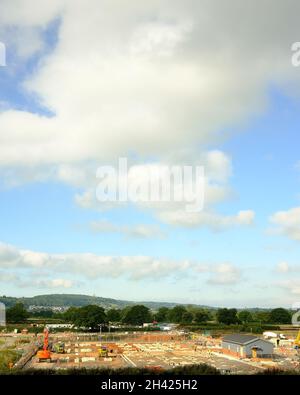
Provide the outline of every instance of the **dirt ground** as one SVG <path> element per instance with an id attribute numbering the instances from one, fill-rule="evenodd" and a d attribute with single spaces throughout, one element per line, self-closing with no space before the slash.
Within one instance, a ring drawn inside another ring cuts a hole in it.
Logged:
<path id="1" fill-rule="evenodd" d="M 51 369 L 88 368 L 104 368 L 141 367 L 169 369 L 173 367 L 204 363 L 219 369 L 222 373 L 235 374 L 252 374 L 268 368 L 300 369 L 300 357 L 295 349 L 275 349 L 276 354 L 272 360 L 264 360 L 256 361 L 248 359 L 239 359 L 222 353 L 221 340 L 199 336 L 182 337 L 175 333 L 167 334 L 139 334 L 122 337 L 122 341 L 114 342 L 108 342 L 87 340 L 84 336 L 76 336 L 69 334 L 52 335 L 49 340 L 53 343 L 63 339 L 65 344 L 65 354 L 51 353 L 52 362 L 39 362 L 36 354 L 30 359 L 25 368 Z M 101 345 L 106 345 L 110 352 L 108 357 L 99 357 L 99 350 Z"/>

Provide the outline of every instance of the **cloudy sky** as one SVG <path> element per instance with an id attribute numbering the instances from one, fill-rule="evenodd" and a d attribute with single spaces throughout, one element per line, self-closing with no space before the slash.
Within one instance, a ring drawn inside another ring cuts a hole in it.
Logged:
<path id="1" fill-rule="evenodd" d="M 0 41 L 6 46 L 6 65 L 0 68 L 0 294 L 21 296 L 48 293 L 80 293 L 131 300 L 161 300 L 224 306 L 290 306 L 300 299 L 300 68 L 292 65 L 292 44 L 300 41 L 300 3 L 296 0 L 259 1 L 165 0 L 44 0 L 0 0 Z M 137 171 L 163 165 L 201 165 L 205 171 L 205 190 L 204 209 L 199 212 L 187 212 L 181 203 L 155 204 L 148 202 L 105 204 L 96 200 L 97 170 L 99 166 L 116 165 L 121 156 Z"/>

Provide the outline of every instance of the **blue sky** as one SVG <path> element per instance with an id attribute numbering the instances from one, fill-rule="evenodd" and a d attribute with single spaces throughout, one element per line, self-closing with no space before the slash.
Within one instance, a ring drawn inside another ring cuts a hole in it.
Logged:
<path id="1" fill-rule="evenodd" d="M 0 21 L 0 40 L 7 46 L 7 65 L 0 68 L 0 294 L 21 296 L 48 293 L 82 293 L 122 299 L 169 301 L 224 306 L 290 306 L 300 298 L 299 259 L 300 225 L 300 201 L 299 106 L 300 69 L 290 64 L 290 44 L 298 40 L 293 7 L 275 7 L 270 16 L 272 22 L 283 20 L 278 32 L 271 23 L 265 27 L 262 22 L 269 9 L 261 5 L 259 15 L 254 4 L 249 11 L 249 22 L 232 27 L 232 23 L 239 15 L 234 6 L 223 9 L 224 17 L 221 22 L 216 12 L 217 3 L 188 1 L 185 10 L 176 0 L 171 10 L 167 2 L 141 6 L 133 0 L 129 13 L 103 0 L 98 12 L 94 12 L 94 2 L 71 4 L 62 0 L 37 7 L 32 15 L 27 14 L 24 1 L 17 9 L 5 0 Z M 95 199 L 98 166 L 115 165 L 119 157 L 129 157 L 129 163 L 140 169 L 150 165 L 204 165 L 206 181 L 204 208 L 201 213 L 186 213 L 183 204 L 154 205 L 134 203 L 107 206 Z M 225 32 L 223 41 L 208 22 L 213 17 L 221 32 Z M 256 35 L 249 34 L 253 22 L 257 25 Z M 245 55 L 243 46 L 251 49 Z"/>

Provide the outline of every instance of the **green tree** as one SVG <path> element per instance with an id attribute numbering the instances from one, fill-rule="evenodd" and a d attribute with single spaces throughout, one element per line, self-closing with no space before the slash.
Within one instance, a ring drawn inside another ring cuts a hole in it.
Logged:
<path id="1" fill-rule="evenodd" d="M 169 309 L 166 307 L 161 307 L 155 315 L 155 319 L 159 322 L 163 322 L 167 320 L 168 312 L 169 314 Z"/>
<path id="2" fill-rule="evenodd" d="M 15 323 L 21 323 L 25 321 L 28 317 L 29 315 L 24 306 L 22 303 L 17 303 L 12 307 L 6 310 L 6 318 L 8 322 Z"/>
<path id="3" fill-rule="evenodd" d="M 74 323 L 77 317 L 78 313 L 80 309 L 81 308 L 75 307 L 70 307 L 68 310 L 63 313 L 63 317 L 65 321 L 69 322 Z"/>
<path id="4" fill-rule="evenodd" d="M 182 322 L 183 318 L 183 314 L 187 312 L 186 308 L 183 306 L 178 305 L 173 308 L 169 310 L 168 317 L 169 322 L 178 323 Z"/>
<path id="5" fill-rule="evenodd" d="M 143 305 L 136 305 L 134 306 L 133 306 L 125 312 L 123 319 L 123 322 L 127 324 L 134 325 L 141 325 L 144 323 L 152 321 L 152 317 L 149 308 Z"/>
<path id="6" fill-rule="evenodd" d="M 237 310 L 233 308 L 233 309 L 222 308 L 217 310 L 217 320 L 220 324 L 221 323 L 228 325 L 238 323 Z"/>
<path id="7" fill-rule="evenodd" d="M 107 320 L 111 322 L 117 322 L 121 321 L 121 311 L 118 309 L 111 309 L 106 312 L 107 317 Z"/>
<path id="8" fill-rule="evenodd" d="M 260 322 L 258 323 L 265 324 L 270 322 L 270 312 L 266 311 L 258 311 L 253 314 L 253 321 Z"/>
<path id="9" fill-rule="evenodd" d="M 291 315 L 289 311 L 283 308 L 276 308 L 270 311 L 270 322 L 273 323 L 283 324 L 287 324 L 291 323 Z"/>
<path id="10" fill-rule="evenodd" d="M 53 318 L 55 314 L 52 310 L 40 310 L 42 311 L 37 311 L 30 314 L 32 317 L 49 318 Z"/>
<path id="11" fill-rule="evenodd" d="M 194 321 L 199 324 L 199 323 L 203 323 L 209 321 L 211 319 L 211 315 L 209 311 L 205 309 L 197 309 L 194 313 Z"/>
<path id="12" fill-rule="evenodd" d="M 77 310 L 77 314 L 73 322 L 76 326 L 83 327 L 92 328 L 90 329 L 95 330 L 98 329 L 98 324 L 103 324 L 107 322 L 107 318 L 105 312 L 103 308 L 95 305 L 89 305 L 82 307 Z"/>
<path id="13" fill-rule="evenodd" d="M 193 323 L 192 322 L 194 317 L 192 313 L 189 311 L 185 311 L 187 312 L 184 312 L 182 316 L 182 321 L 180 322 L 187 324 Z"/>
<path id="14" fill-rule="evenodd" d="M 238 313 L 238 318 L 242 323 L 246 323 L 254 321 L 253 320 L 253 318 L 251 312 L 247 311 L 248 310 L 243 310 Z"/>

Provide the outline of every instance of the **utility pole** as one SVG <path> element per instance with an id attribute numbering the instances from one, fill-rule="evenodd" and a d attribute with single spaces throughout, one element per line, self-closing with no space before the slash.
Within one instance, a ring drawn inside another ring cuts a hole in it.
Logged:
<path id="1" fill-rule="evenodd" d="M 101 342 L 102 328 L 102 324 L 98 324 L 99 328 L 99 338 L 101 339 L 99 339 Z"/>

